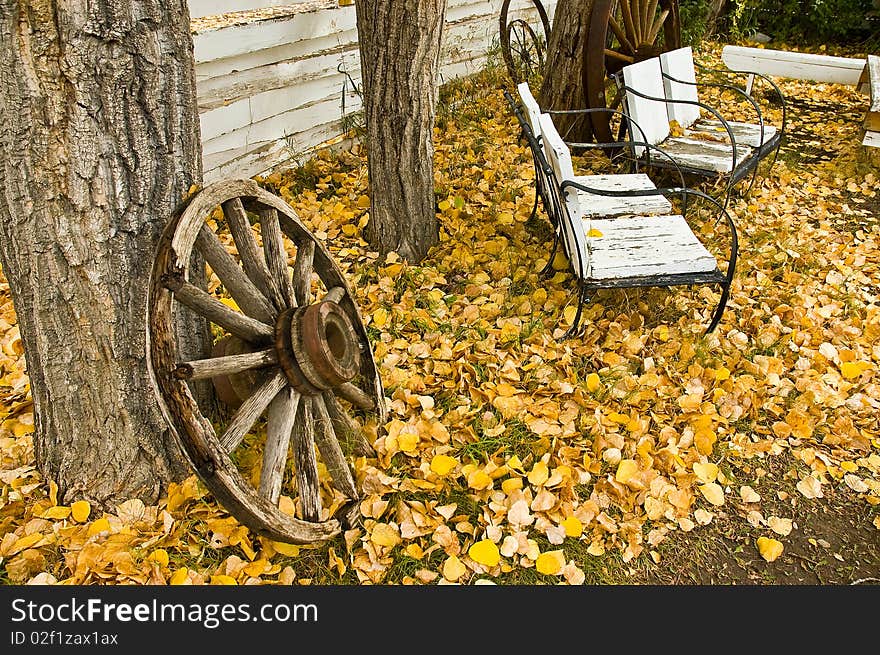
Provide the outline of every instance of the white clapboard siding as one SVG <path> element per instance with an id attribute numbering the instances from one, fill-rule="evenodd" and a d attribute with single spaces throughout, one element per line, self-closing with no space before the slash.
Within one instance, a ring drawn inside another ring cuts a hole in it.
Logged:
<path id="1" fill-rule="evenodd" d="M 749 47 L 727 45 L 722 48 L 722 61 L 730 70 L 759 73 L 763 75 L 849 85 L 857 85 L 865 65 L 865 59 L 852 58 Z"/>
<path id="2" fill-rule="evenodd" d="M 608 281 L 637 276 L 657 276 L 713 272 L 717 267 L 716 260 L 700 242 L 680 214 L 659 216 L 630 216 L 594 222 L 590 238 L 590 261 L 589 280 L 594 281 Z"/>
<path id="3" fill-rule="evenodd" d="M 213 26 L 193 33 L 197 86 L 202 136 L 204 177 L 207 182 L 227 176 L 254 176 L 292 156 L 297 156 L 341 135 L 345 116 L 360 110 L 360 99 L 353 86 L 360 87 L 360 61 L 357 41 L 356 12 L 354 5 L 340 7 L 332 0 L 288 1 L 257 0 L 189 0 L 192 18 L 212 17 L 197 24 Z M 479 71 L 486 63 L 489 52 L 498 45 L 499 18 L 502 0 L 449 0 L 441 54 L 441 83 Z M 524 17 L 537 28 L 539 17 L 531 0 L 513 0 L 508 18 Z M 272 8 L 263 20 L 223 22 L 214 18 L 220 14 Z M 555 1 L 544 4 L 552 21 Z"/>
<path id="4" fill-rule="evenodd" d="M 672 204 L 661 194 L 638 196 L 609 196 L 578 190 L 577 198 L 584 218 L 600 218 L 631 214 L 640 215 L 665 214 L 672 211 Z M 656 189 L 655 185 L 645 173 L 634 174 L 594 175 L 575 176 L 573 180 L 578 183 L 597 190 L 620 192 L 625 191 L 639 191 Z"/>
<path id="5" fill-rule="evenodd" d="M 216 16 L 236 12 L 248 11 L 294 5 L 309 2 L 313 0 L 189 0 L 188 4 L 191 18 L 199 18 L 209 16 Z"/>

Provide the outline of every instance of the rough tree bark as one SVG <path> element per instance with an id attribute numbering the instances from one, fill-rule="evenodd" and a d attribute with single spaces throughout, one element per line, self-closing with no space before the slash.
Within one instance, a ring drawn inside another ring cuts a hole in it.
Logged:
<path id="1" fill-rule="evenodd" d="M 439 225 L 436 216 L 433 167 L 433 132 L 441 40 L 447 0 L 374 0 L 356 3 L 358 36 L 361 60 L 371 202 L 369 236 L 371 245 L 383 254 L 393 250 L 409 262 L 420 262 L 439 239 Z"/>
<path id="2" fill-rule="evenodd" d="M 149 384 L 146 354 L 146 311 L 149 274 L 159 233 L 190 186 L 201 181 L 201 152 L 188 7 L 185 0 L 3 0 L 0 6 L 0 189 L 0 263 L 9 281 L 24 346 L 35 411 L 35 454 L 41 472 L 58 483 L 61 499 L 86 498 L 102 506 L 131 496 L 154 502 L 169 481 L 188 471 L 159 411 Z"/>
<path id="3" fill-rule="evenodd" d="M 584 58 L 593 0 L 559 0 L 555 7 L 541 86 L 537 99 L 543 110 L 552 109 L 580 109 L 588 107 L 583 79 Z M 585 116 L 574 118 L 557 115 L 553 118 L 558 128 L 568 141 L 592 142 L 592 131 L 589 118 Z"/>

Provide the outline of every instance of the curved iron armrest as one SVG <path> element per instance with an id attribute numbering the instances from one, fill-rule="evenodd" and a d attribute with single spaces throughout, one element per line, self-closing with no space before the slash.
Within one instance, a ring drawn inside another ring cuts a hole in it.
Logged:
<path id="1" fill-rule="evenodd" d="M 720 69 L 710 67 L 694 62 L 695 67 L 703 71 L 728 75 L 749 75 L 760 78 L 766 82 L 775 92 L 779 100 L 782 107 L 782 115 L 780 131 L 780 143 L 785 132 L 787 117 L 787 104 L 784 95 L 779 86 L 766 75 L 752 71 L 742 70 Z"/>
<path id="2" fill-rule="evenodd" d="M 764 122 L 762 113 L 758 104 L 752 97 L 743 90 L 735 86 L 721 83 L 701 82 L 690 82 L 676 78 L 666 73 L 661 72 L 662 77 L 680 84 L 695 86 L 703 86 L 716 87 L 732 91 L 739 94 L 751 104 L 757 116 L 760 130 L 760 139 L 759 144 L 764 144 Z"/>

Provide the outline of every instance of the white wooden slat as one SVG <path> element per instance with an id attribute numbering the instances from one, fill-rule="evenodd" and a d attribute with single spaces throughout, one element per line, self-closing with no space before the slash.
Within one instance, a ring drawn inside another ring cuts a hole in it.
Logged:
<path id="1" fill-rule="evenodd" d="M 757 124 L 734 121 L 727 121 L 738 147 L 742 145 L 754 148 L 772 139 L 776 135 L 777 129 L 774 125 L 763 124 L 763 142 L 761 138 L 761 126 Z M 685 135 L 700 134 L 709 134 L 716 135 L 724 139 L 729 139 L 728 132 L 719 120 L 702 119 L 684 131 Z"/>
<path id="2" fill-rule="evenodd" d="M 626 214 L 648 215 L 655 214 L 665 214 L 672 211 L 672 204 L 661 194 L 646 196 L 631 196 L 627 197 L 605 196 L 578 190 L 577 197 L 583 216 L 598 219 Z M 629 191 L 655 189 L 656 187 L 647 175 L 643 173 L 632 174 L 575 176 L 575 182 L 597 189 L 612 191 Z"/>
<path id="3" fill-rule="evenodd" d="M 538 136 L 541 130 L 539 118 L 541 113 L 538 103 L 530 89 L 527 82 L 522 82 L 517 87 L 519 98 L 524 110 L 524 117 L 529 126 L 532 130 L 533 135 Z"/>
<path id="4" fill-rule="evenodd" d="M 864 122 L 864 126 L 867 131 L 876 131 L 880 130 L 880 56 L 874 55 L 868 55 L 865 73 L 866 82 L 870 98 L 870 105 L 866 114 Z"/>
<path id="5" fill-rule="evenodd" d="M 760 73 L 764 75 L 850 85 L 857 85 L 861 74 L 865 66 L 865 59 L 860 59 L 759 48 L 725 45 L 722 50 L 722 60 L 729 70 Z"/>
<path id="6" fill-rule="evenodd" d="M 652 144 L 660 144 L 670 133 L 669 120 L 665 102 L 641 97 L 635 93 L 628 91 L 625 95 L 625 101 L 628 113 L 645 134 L 634 137 L 639 141 L 644 140 Z M 655 98 L 664 98 L 664 90 L 659 60 L 655 57 L 625 66 L 622 70 L 625 85 L 640 94 Z M 645 148 L 641 146 L 635 146 L 636 155 L 641 155 Z"/>
<path id="7" fill-rule="evenodd" d="M 698 94 L 692 49 L 689 45 L 678 49 L 663 53 L 659 57 L 662 72 L 674 78 L 688 84 L 681 83 L 664 77 L 663 82 L 666 98 L 670 100 L 698 102 Z M 688 128 L 700 118 L 700 107 L 696 105 L 674 102 L 667 105 L 669 121 L 674 120 L 683 128 Z"/>
<path id="8" fill-rule="evenodd" d="M 862 141 L 862 145 L 867 146 L 880 148 L 880 132 L 866 131 L 865 135 Z"/>
<path id="9" fill-rule="evenodd" d="M 695 236 L 681 215 L 623 217 L 594 223 L 594 230 L 600 231 L 603 235 L 590 237 L 590 279 L 596 281 L 607 281 L 635 276 L 652 276 L 711 272 L 717 268 L 716 260 Z"/>
<path id="10" fill-rule="evenodd" d="M 188 0 L 190 18 L 199 18 L 209 16 L 218 16 L 226 13 L 248 11 L 292 5 L 309 2 L 313 0 Z"/>
<path id="11" fill-rule="evenodd" d="M 716 142 L 686 137 L 670 137 L 661 144 L 662 150 L 680 165 L 702 170 L 712 171 L 720 173 L 730 173 L 733 167 L 733 148 L 727 143 Z M 738 165 L 752 155 L 753 149 L 743 144 L 736 143 L 736 161 Z"/>

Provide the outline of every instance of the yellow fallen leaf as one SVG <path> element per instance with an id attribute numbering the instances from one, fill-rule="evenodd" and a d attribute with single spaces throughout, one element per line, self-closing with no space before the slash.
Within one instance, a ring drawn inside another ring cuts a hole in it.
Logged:
<path id="1" fill-rule="evenodd" d="M 54 506 L 46 510 L 41 514 L 41 518 L 48 519 L 65 519 L 71 514 L 71 508 L 66 506 Z"/>
<path id="2" fill-rule="evenodd" d="M 476 490 L 483 490 L 488 488 L 492 484 L 492 480 L 491 476 L 481 469 L 471 472 L 467 477 L 469 487 Z"/>
<path id="3" fill-rule="evenodd" d="M 475 543 L 469 548 L 468 553 L 470 558 L 479 563 L 490 568 L 496 566 L 500 561 L 500 553 L 496 544 L 489 539 L 485 539 Z"/>
<path id="4" fill-rule="evenodd" d="M 300 546 L 283 542 L 273 541 L 272 546 L 275 551 L 283 555 L 290 557 L 298 557 L 300 552 Z"/>
<path id="5" fill-rule="evenodd" d="M 210 579 L 210 585 L 238 585 L 237 581 L 232 576 L 219 574 L 217 575 L 212 575 Z"/>
<path id="6" fill-rule="evenodd" d="M 583 532 L 583 524 L 576 516 L 570 516 L 561 523 L 561 524 L 564 529 L 567 536 L 576 538 L 581 536 Z"/>
<path id="7" fill-rule="evenodd" d="M 840 367 L 841 373 L 845 378 L 850 379 L 860 376 L 862 372 L 870 368 L 872 364 L 862 361 L 849 361 L 841 364 Z"/>
<path id="8" fill-rule="evenodd" d="M 225 297 L 220 298 L 221 303 L 227 306 L 236 311 L 240 311 L 240 309 L 236 302 L 232 298 L 223 296 Z"/>
<path id="9" fill-rule="evenodd" d="M 448 581 L 455 582 L 463 575 L 465 574 L 467 569 L 458 557 L 453 555 L 448 558 L 444 563 L 442 569 L 442 574 Z"/>
<path id="10" fill-rule="evenodd" d="M 373 528 L 370 539 L 379 546 L 392 547 L 401 542 L 399 530 L 395 527 L 386 523 L 377 523 Z"/>
<path id="11" fill-rule="evenodd" d="M 587 233 L 587 237 L 600 238 L 603 236 L 603 233 L 599 230 L 595 228 L 591 228 Z"/>
<path id="12" fill-rule="evenodd" d="M 188 575 L 188 570 L 186 567 L 182 567 L 174 572 L 171 577 L 169 581 L 169 585 L 181 585 L 192 584 Z"/>
<path id="13" fill-rule="evenodd" d="M 723 366 L 715 370 L 715 375 L 716 381 L 722 381 L 726 380 L 730 378 L 730 370 Z"/>
<path id="14" fill-rule="evenodd" d="M 549 478 L 549 472 L 547 464 L 543 460 L 539 460 L 533 467 L 531 471 L 528 475 L 528 480 L 532 485 L 539 486 L 543 485 Z"/>
<path id="15" fill-rule="evenodd" d="M 615 477 L 616 481 L 622 484 L 629 482 L 638 471 L 638 465 L 636 461 L 631 459 L 622 459 L 619 463 Z"/>
<path id="16" fill-rule="evenodd" d="M 693 470 L 698 479 L 702 483 L 710 483 L 715 481 L 719 472 L 719 467 L 713 463 L 705 463 L 695 462 L 693 465 Z"/>
<path id="17" fill-rule="evenodd" d="M 431 471 L 440 476 L 446 476 L 455 468 L 458 462 L 452 457 L 445 455 L 435 455 L 432 459 L 430 466 Z"/>
<path id="18" fill-rule="evenodd" d="M 360 195 L 357 201 L 357 207 L 360 209 L 366 209 L 370 207 L 370 198 L 366 195 Z"/>
<path id="19" fill-rule="evenodd" d="M 541 553 L 537 559 L 535 565 L 537 571 L 546 575 L 556 575 L 560 573 L 565 565 L 565 558 L 562 550 L 554 550 Z"/>
<path id="20" fill-rule="evenodd" d="M 716 506 L 720 506 L 724 504 L 724 492 L 720 485 L 714 482 L 701 485 L 698 488 L 706 499 L 712 504 Z"/>
<path id="21" fill-rule="evenodd" d="M 400 450 L 406 453 L 411 454 L 415 452 L 419 442 L 419 435 L 412 432 L 403 432 L 399 434 L 397 439 Z"/>
<path id="22" fill-rule="evenodd" d="M 515 477 L 517 478 L 509 478 L 503 481 L 501 485 L 502 490 L 506 495 L 510 495 L 512 493 L 516 490 L 522 489 L 523 485 L 521 478 Z"/>
<path id="23" fill-rule="evenodd" d="M 156 549 L 148 556 L 147 560 L 156 562 L 162 567 L 168 566 L 169 560 L 169 556 L 166 550 L 162 549 Z"/>
<path id="24" fill-rule="evenodd" d="M 757 547 L 761 555 L 766 561 L 771 562 L 775 561 L 782 553 L 784 549 L 783 543 L 775 539 L 764 537 L 759 537 L 757 540 Z"/>
<path id="25" fill-rule="evenodd" d="M 90 503 L 84 499 L 73 503 L 70 508 L 72 517 L 75 521 L 82 523 L 86 521 L 90 515 L 91 509 Z"/>
<path id="26" fill-rule="evenodd" d="M 592 393 L 599 389 L 601 382 L 599 376 L 595 373 L 591 373 L 587 376 L 586 383 L 587 390 Z"/>
<path id="27" fill-rule="evenodd" d="M 697 430 L 694 436 L 694 444 L 700 454 L 707 455 L 711 455 L 714 444 L 717 440 L 717 436 L 713 430 L 709 428 L 702 428 Z"/>
<path id="28" fill-rule="evenodd" d="M 89 526 L 87 531 L 87 535 L 91 537 L 103 532 L 110 530 L 110 526 L 109 522 L 107 518 L 101 518 L 92 522 Z"/>
<path id="29" fill-rule="evenodd" d="M 380 307 L 372 313 L 372 323 L 374 327 L 379 328 L 383 328 L 387 324 L 388 320 L 388 311 L 384 308 Z"/>

